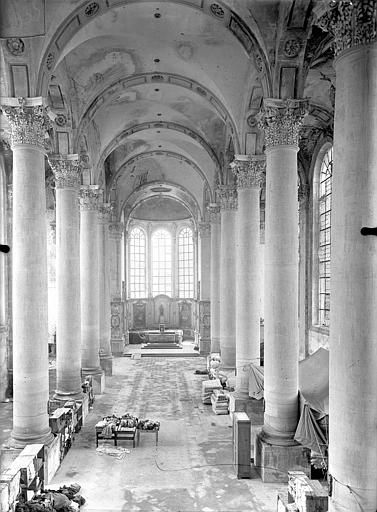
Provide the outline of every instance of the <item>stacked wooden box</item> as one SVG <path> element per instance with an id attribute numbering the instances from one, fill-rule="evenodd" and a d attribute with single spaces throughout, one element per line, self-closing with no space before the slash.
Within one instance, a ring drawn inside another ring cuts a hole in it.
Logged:
<path id="1" fill-rule="evenodd" d="M 20 471 L 20 489 L 22 497 L 27 501 L 33 497 L 39 490 L 43 490 L 44 480 L 44 448 L 43 444 L 32 444 L 25 447 L 12 465 L 13 468 Z"/>
<path id="2" fill-rule="evenodd" d="M 15 507 L 20 491 L 20 471 L 15 468 L 11 467 L 0 474 L 0 510 L 3 512 L 14 511 Z"/>
<path id="3" fill-rule="evenodd" d="M 45 450 L 43 444 L 32 444 L 25 447 L 7 469 L 0 474 L 0 508 L 1 512 L 13 512 L 19 499 L 27 500 L 32 498 L 39 490 L 43 490 L 44 484 L 44 472 Z"/>
<path id="4" fill-rule="evenodd" d="M 211 396 L 214 390 L 217 389 L 222 389 L 222 386 L 219 379 L 215 379 L 211 380 L 207 380 L 202 382 L 202 400 L 203 404 L 211 405 Z"/>
<path id="5" fill-rule="evenodd" d="M 278 499 L 278 511 L 288 512 L 328 512 L 328 492 L 319 481 L 309 479 L 303 471 L 288 471 L 288 502 L 285 506 L 283 497 L 280 495 Z M 286 508 L 284 510 L 283 504 Z"/>
<path id="6" fill-rule="evenodd" d="M 215 414 L 220 415 L 228 414 L 229 412 L 229 392 L 224 392 L 224 390 L 220 389 L 214 389 L 212 394 L 211 397 L 212 408 L 215 413 Z"/>

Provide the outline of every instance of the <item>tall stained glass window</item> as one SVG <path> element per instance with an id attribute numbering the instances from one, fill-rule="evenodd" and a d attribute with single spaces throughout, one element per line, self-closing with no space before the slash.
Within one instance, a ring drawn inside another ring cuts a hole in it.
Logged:
<path id="1" fill-rule="evenodd" d="M 129 249 L 129 290 L 130 298 L 139 298 L 146 297 L 146 240 L 145 233 L 139 228 L 133 228 L 130 234 Z"/>
<path id="2" fill-rule="evenodd" d="M 178 289 L 180 298 L 192 298 L 194 295 L 194 267 L 193 262 L 194 258 L 193 235 L 191 228 L 184 227 L 179 233 L 178 240 L 178 272 L 179 284 Z"/>
<path id="3" fill-rule="evenodd" d="M 172 239 L 170 233 L 165 230 L 161 229 L 154 232 L 152 236 L 152 293 L 154 296 L 159 294 L 172 295 Z"/>
<path id="4" fill-rule="evenodd" d="M 318 293 L 319 291 L 318 302 L 318 319 L 320 325 L 328 327 L 330 322 L 330 287 L 331 271 L 330 267 L 331 257 L 331 211 L 332 189 L 333 148 L 330 148 L 325 154 L 321 165 L 319 181 L 319 195 L 318 199 L 319 205 L 319 265 L 318 273 L 319 281 Z"/>

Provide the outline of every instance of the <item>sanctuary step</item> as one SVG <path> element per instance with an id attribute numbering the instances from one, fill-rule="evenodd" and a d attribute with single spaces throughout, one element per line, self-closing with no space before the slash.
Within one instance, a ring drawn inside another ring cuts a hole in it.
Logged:
<path id="1" fill-rule="evenodd" d="M 141 348 L 142 349 L 165 349 L 163 348 L 172 349 L 182 349 L 181 345 L 177 343 L 165 342 L 152 342 L 144 344 Z"/>

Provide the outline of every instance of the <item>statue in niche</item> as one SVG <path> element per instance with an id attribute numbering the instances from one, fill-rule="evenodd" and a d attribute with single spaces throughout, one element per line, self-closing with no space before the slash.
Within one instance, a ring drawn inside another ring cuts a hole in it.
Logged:
<path id="1" fill-rule="evenodd" d="M 165 322 L 164 313 L 164 309 L 163 304 L 160 304 L 159 309 L 159 324 L 164 324 Z"/>

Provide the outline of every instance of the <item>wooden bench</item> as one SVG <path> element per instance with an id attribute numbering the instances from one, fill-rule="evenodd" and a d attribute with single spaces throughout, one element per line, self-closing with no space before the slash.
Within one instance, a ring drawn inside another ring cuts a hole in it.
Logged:
<path id="1" fill-rule="evenodd" d="M 158 436 L 159 430 L 157 429 L 150 430 L 142 429 L 138 429 L 137 432 L 137 446 L 139 446 L 140 439 L 140 435 L 141 431 L 143 433 L 155 434 L 156 438 L 156 447 L 158 444 Z"/>

